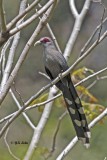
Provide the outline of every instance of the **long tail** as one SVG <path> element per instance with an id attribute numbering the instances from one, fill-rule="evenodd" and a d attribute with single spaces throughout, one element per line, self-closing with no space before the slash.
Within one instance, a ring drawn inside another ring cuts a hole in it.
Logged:
<path id="1" fill-rule="evenodd" d="M 89 130 L 85 114 L 84 113 L 82 105 L 80 100 L 75 89 L 71 80 L 70 78 L 68 86 L 61 84 L 63 85 L 63 89 L 62 90 L 65 102 L 67 106 L 68 111 L 73 123 L 78 139 L 83 141 L 83 142 L 87 149 L 90 146 L 89 139 L 91 137 L 90 130 Z"/>

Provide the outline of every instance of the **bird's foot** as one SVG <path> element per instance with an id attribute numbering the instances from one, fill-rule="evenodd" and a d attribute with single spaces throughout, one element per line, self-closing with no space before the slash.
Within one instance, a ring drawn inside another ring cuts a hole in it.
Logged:
<path id="1" fill-rule="evenodd" d="M 61 81 L 62 79 L 62 74 L 61 72 L 58 76 Z"/>

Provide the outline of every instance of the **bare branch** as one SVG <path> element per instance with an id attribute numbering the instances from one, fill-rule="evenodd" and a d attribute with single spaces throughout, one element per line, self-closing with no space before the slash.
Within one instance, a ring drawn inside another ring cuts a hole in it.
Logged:
<path id="1" fill-rule="evenodd" d="M 52 101 L 47 104 L 46 105 L 43 112 L 40 120 L 35 131 L 34 130 L 34 134 L 31 141 L 30 145 L 26 154 L 24 158 L 24 160 L 29 160 L 32 155 L 34 151 L 37 147 L 37 145 L 39 141 L 41 134 L 46 124 L 50 114 L 52 107 L 53 101 Z M 49 94 L 48 99 L 49 97 L 49 99 L 53 97 L 53 95 L 57 94 L 56 93 L 56 90 L 53 88 L 51 88 Z"/>
<path id="2" fill-rule="evenodd" d="M 8 128 L 5 134 L 4 139 L 5 143 L 10 154 L 14 159 L 19 160 L 21 160 L 13 154 L 9 145 L 7 141 L 7 135 L 9 131 L 9 128 Z"/>
<path id="3" fill-rule="evenodd" d="M 85 44 L 83 48 L 81 50 L 79 57 L 84 53 L 91 41 L 97 32 L 101 27 L 107 20 L 107 16 L 102 22 L 101 20 L 101 23 L 97 26 L 88 40 Z"/>
<path id="4" fill-rule="evenodd" d="M 0 120 L 0 124 L 6 121 L 11 118 L 11 117 L 17 113 L 17 111 L 13 112 L 15 113 L 12 113 L 5 117 Z"/>
<path id="5" fill-rule="evenodd" d="M 91 0 L 86 0 L 82 9 L 81 13 L 79 14 L 75 13 L 77 12 L 76 8 L 73 1 L 72 3 L 71 0 L 69 0 L 70 6 L 73 5 L 71 8 L 71 12 L 72 10 L 74 14 L 76 19 L 75 22 L 72 33 L 71 34 L 66 46 L 64 53 L 65 58 L 68 59 L 70 55 L 70 53 L 71 53 L 76 40 L 78 35 L 81 28 L 81 26 L 85 17 L 86 14 L 90 6 L 91 2 Z"/>
<path id="6" fill-rule="evenodd" d="M 68 153 L 76 144 L 78 142 L 78 138 L 76 136 L 75 139 L 74 137 L 72 141 L 71 139 L 71 141 L 61 153 L 56 159 L 57 160 L 62 160 Z M 107 115 L 107 109 L 106 109 L 97 117 L 89 124 L 89 128 L 90 128 L 94 127 L 97 123 Z"/>
<path id="7" fill-rule="evenodd" d="M 43 76 L 47 79 L 50 80 L 49 76 L 44 73 L 39 71 L 38 73 Z"/>
<path id="8" fill-rule="evenodd" d="M 47 25 L 46 25 L 49 33 L 50 33 L 51 36 L 54 42 L 56 47 L 60 53 L 62 53 L 57 41 L 55 36 L 48 22 Z"/>
<path id="9" fill-rule="evenodd" d="M 9 39 L 3 47 L 1 51 L 0 61 L 1 69 L 1 78 L 3 76 L 5 65 L 5 59 L 6 61 L 5 56 L 7 55 L 5 55 L 8 48 L 13 37 L 9 38 Z M 0 88 L 1 90 L 1 85 Z"/>
<path id="10" fill-rule="evenodd" d="M 85 52 L 82 56 L 78 58 L 70 68 L 71 70 L 75 68 L 74 67 L 78 64 L 87 56 L 88 56 L 91 51 L 100 43 L 107 37 L 107 32 L 106 30 L 100 38 L 98 42 L 97 39 L 87 50 L 86 52 L 85 50 Z"/>
<path id="11" fill-rule="evenodd" d="M 46 16 L 43 16 L 42 20 L 41 20 L 33 34 L 26 45 L 18 61 L 7 82 L 6 87 L 4 87 L 4 91 L 0 94 L 2 95 L 0 99 L 1 99 L 1 103 L 2 102 L 6 95 L 6 94 L 8 91 L 18 71 L 26 56 L 28 51 L 29 51 L 30 46 L 34 43 L 35 38 L 40 32 L 44 26 L 45 23 L 47 22 L 55 7 L 57 2 L 57 0 L 54 0 L 54 4 L 48 9 L 45 15 Z M 12 118 L 8 120 L 8 121 L 1 130 L 0 133 L 0 137 L 1 137 L 11 123 L 20 115 L 29 104 L 30 103 L 28 103 L 19 110 L 17 112 Z"/>
<path id="12" fill-rule="evenodd" d="M 17 33 L 14 37 L 14 39 L 10 50 L 8 58 L 5 69 L 4 70 L 3 77 L 2 78 L 0 91 L 2 91 L 4 87 L 6 84 L 8 78 L 10 74 L 13 64 L 14 57 L 17 46 L 19 41 L 20 33 L 21 32 Z"/>
<path id="13" fill-rule="evenodd" d="M 16 33 L 28 25 L 32 22 L 42 14 L 54 3 L 54 0 L 50 0 L 47 4 L 46 2 L 46 5 L 45 5 L 36 13 L 24 22 L 13 29 L 9 32 L 10 36 L 14 35 Z"/>
<path id="14" fill-rule="evenodd" d="M 15 91 L 19 97 L 21 101 L 21 104 L 24 105 L 24 101 L 20 93 L 17 89 L 15 85 L 15 82 L 13 82 L 13 86 Z"/>
<path id="15" fill-rule="evenodd" d="M 29 125 L 34 131 L 36 128 L 29 118 L 26 113 L 22 112 L 22 114 Z M 9 91 L 14 101 L 19 109 L 21 109 L 22 108 L 20 104 L 14 94 L 12 90 L 10 89 Z"/>
<path id="16" fill-rule="evenodd" d="M 46 25 L 46 27 L 48 30 L 48 31 L 50 34 L 53 40 L 56 47 L 61 54 L 61 50 L 59 46 L 55 36 L 48 22 Z M 37 5 L 41 8 L 42 7 L 40 3 Z M 40 16 L 39 18 L 41 19 Z"/>
<path id="17" fill-rule="evenodd" d="M 21 19 L 30 11 L 38 4 L 40 0 L 35 0 L 32 4 L 28 6 L 25 10 L 13 19 L 7 26 L 7 30 L 9 30 Z"/>
<path id="18" fill-rule="evenodd" d="M 0 99 L 0 103 L 2 102 L 6 95 L 9 90 L 9 89 L 11 85 L 14 80 L 15 77 L 19 70 L 19 69 L 21 66 L 26 57 L 29 50 L 31 46 L 34 42 L 35 39 L 40 32 L 44 26 L 44 25 L 49 18 L 49 14 L 47 14 L 43 16 L 42 20 L 41 20 L 33 34 L 25 46 L 25 47 L 22 52 L 22 53 L 19 58 L 13 70 L 10 75 L 10 76 L 5 86 L 4 87 L 3 91 L 1 92 Z M 50 7 L 47 12 L 49 13 L 51 7 Z"/>
<path id="19" fill-rule="evenodd" d="M 53 136 L 52 142 L 52 146 L 49 154 L 46 158 L 47 159 L 49 159 L 52 155 L 56 148 L 56 140 L 58 132 L 60 128 L 61 123 L 64 117 L 67 115 L 67 111 L 66 111 L 59 117 L 58 121 L 55 132 Z"/>
<path id="20" fill-rule="evenodd" d="M 8 59 L 6 65 L 6 67 L 4 69 L 3 75 L 1 83 L 0 91 L 1 93 L 4 88 L 4 86 L 5 86 L 11 72 L 13 64 L 15 54 L 16 50 L 17 47 L 19 42 L 20 36 L 20 32 L 18 32 L 14 37 L 12 45 L 10 49 L 9 56 L 8 54 Z M 27 0 L 22 0 L 20 4 L 19 13 L 20 15 L 22 13 L 26 6 Z M 16 25 L 17 26 L 23 21 L 19 21 Z"/>
<path id="21" fill-rule="evenodd" d="M 90 75 L 79 82 L 74 86 L 77 86 L 81 84 L 94 77 L 97 76 L 102 73 L 106 71 L 107 71 L 107 67 L 105 67 L 105 68 L 92 74 L 93 75 Z"/>
<path id="22" fill-rule="evenodd" d="M 75 4 L 75 0 L 69 0 L 69 4 L 73 15 L 75 19 L 79 16 L 79 14 L 76 8 Z"/>
<path id="23" fill-rule="evenodd" d="M 43 92 L 51 86 L 51 82 L 50 84 L 46 86 L 41 89 L 41 93 L 40 92 L 31 97 L 25 104 L 26 108 L 25 111 L 32 109 L 37 107 L 42 106 L 54 100 L 62 95 L 62 93 L 61 93 L 57 95 L 52 97 L 52 98 L 45 101 L 41 103 L 32 105 L 33 106 L 29 105 L 41 94 L 42 94 L 42 92 Z M 99 79 L 98 79 L 98 75 L 102 73 L 107 70 L 107 67 L 105 67 L 105 68 L 99 71 L 94 73 L 91 75 L 90 75 L 73 86 L 75 86 L 75 87 L 82 84 L 83 83 L 94 77 L 96 77 L 98 81 L 99 80 L 101 79 L 102 80 L 106 78 L 106 76 L 102 77 L 99 77 Z M 9 119 L 17 113 L 18 111 L 15 112 L 7 116 L 0 120 L 0 123 L 2 123 L 7 120 Z M 54 84 L 54 80 L 52 83 Z M 55 82 L 56 84 L 56 79 Z"/>
<path id="24" fill-rule="evenodd" d="M 0 20 L 1 34 L 2 34 L 6 32 L 6 22 L 4 9 L 3 4 L 3 0 L 0 0 Z"/>
<path id="25" fill-rule="evenodd" d="M 6 35 L 1 35 L 0 38 L 0 46 L 1 46 L 7 41 L 9 37 L 15 34 L 28 25 L 42 14 L 54 3 L 54 0 L 50 0 L 44 7 L 43 5 L 43 8 L 38 11 L 38 14 L 35 14 L 24 22 L 11 30 L 6 30 L 8 31 L 4 34 Z M 15 22 L 12 23 L 15 23 L 18 21 L 16 19 Z M 20 15 L 18 20 L 21 18 Z M 23 20 L 23 15 L 22 18 Z M 11 28 L 11 23 L 10 26 Z M 24 15 L 25 17 L 25 14 Z"/>
<path id="26" fill-rule="evenodd" d="M 104 5 L 101 3 L 104 9 L 103 14 L 101 18 L 101 24 L 100 29 L 98 34 L 98 38 L 97 41 L 99 41 L 101 34 L 103 22 L 106 9 Z"/>

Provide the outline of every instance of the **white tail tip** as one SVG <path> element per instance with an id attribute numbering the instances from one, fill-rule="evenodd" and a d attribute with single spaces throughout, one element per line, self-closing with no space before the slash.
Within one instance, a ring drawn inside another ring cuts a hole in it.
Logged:
<path id="1" fill-rule="evenodd" d="M 90 146 L 90 145 L 91 144 L 87 143 L 83 145 L 88 149 Z"/>

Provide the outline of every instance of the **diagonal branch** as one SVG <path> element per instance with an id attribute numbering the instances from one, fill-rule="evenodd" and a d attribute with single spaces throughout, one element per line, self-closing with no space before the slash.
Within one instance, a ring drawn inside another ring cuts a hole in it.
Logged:
<path id="1" fill-rule="evenodd" d="M 7 26 L 7 30 L 9 30 L 13 28 L 13 25 L 14 27 L 16 23 L 21 19 L 29 12 L 38 4 L 40 0 L 35 0 L 32 4 L 28 6 L 25 10 L 13 19 Z"/>
<path id="2" fill-rule="evenodd" d="M 25 111 L 27 111 L 31 109 L 36 108 L 40 106 L 42 106 L 54 100 L 62 95 L 62 93 L 61 93 L 43 102 L 37 104 L 31 105 L 33 106 L 29 105 L 37 98 L 37 94 L 39 93 L 36 94 L 29 99 L 25 104 L 25 106 L 29 106 L 27 107 L 26 107 Z M 107 71 L 107 67 L 103 68 L 103 69 L 96 72 L 91 75 L 90 75 L 82 80 L 73 86 L 78 87 L 76 86 L 80 85 L 85 82 L 94 77 L 97 77 L 97 80 L 103 79 L 102 80 L 106 78 L 107 78 L 106 76 L 102 77 L 98 77 L 98 75 L 106 71 Z M 11 117 L 17 113 L 17 111 L 7 116 L 0 120 L 0 124 L 4 122 L 5 121 L 6 121 L 11 118 Z M 43 87 L 41 91 L 45 90 L 43 91 L 45 91 L 47 86 L 46 86 L 44 87 Z M 53 84 L 55 83 L 53 82 L 52 82 Z M 55 95 L 55 93 L 53 94 Z M 51 87 L 51 84 L 50 85 Z"/>
<path id="3" fill-rule="evenodd" d="M 10 30 L 8 29 L 6 33 L 4 34 L 6 35 L 0 35 L 0 48 L 8 39 L 8 38 L 15 34 L 28 25 L 32 22 L 47 10 L 54 2 L 54 0 L 50 0 L 50 1 L 45 4 L 47 5 L 44 5 L 42 9 L 39 10 L 37 14 L 35 14 L 28 19 L 24 22 L 16 27 Z M 23 15 L 22 18 L 23 20 Z M 16 20 L 15 23 L 17 22 Z M 10 27 L 11 29 L 11 26 Z"/>
<path id="4" fill-rule="evenodd" d="M 24 160 L 29 160 L 31 157 L 33 153 L 37 147 L 37 145 L 39 141 L 40 137 L 45 126 L 49 117 L 52 107 L 53 103 L 53 101 L 49 102 L 51 103 L 46 104 L 46 105 L 43 112 L 38 124 L 35 131 L 34 132 L 32 139 L 27 152 L 24 158 Z M 48 98 L 50 99 L 54 95 L 56 94 L 56 90 L 53 88 L 51 88 L 49 94 Z"/>
<path id="5" fill-rule="evenodd" d="M 27 26 L 28 25 L 32 22 L 42 14 L 54 3 L 54 0 L 50 0 L 47 4 L 46 2 L 46 5 L 45 5 L 36 13 L 24 22 L 16 27 L 10 31 L 10 36 L 14 35 L 16 33 Z"/>
<path id="6" fill-rule="evenodd" d="M 74 137 L 72 141 L 71 139 L 71 141 L 61 153 L 56 159 L 56 160 L 60 160 L 64 159 L 64 158 L 68 153 L 76 144 L 78 142 L 78 138 L 76 136 L 75 139 Z M 106 109 L 97 117 L 89 124 L 89 128 L 92 128 L 93 127 L 101 120 L 107 115 L 107 109 Z"/>
<path id="7" fill-rule="evenodd" d="M 10 87 L 15 77 L 19 70 L 19 69 L 23 62 L 29 50 L 31 45 L 33 44 L 35 39 L 42 29 L 43 29 L 44 25 L 45 24 L 46 24 L 50 17 L 56 5 L 57 1 L 58 0 L 54 0 L 54 4 L 48 9 L 46 13 L 42 18 L 42 19 L 39 23 L 33 34 L 27 43 L 18 61 L 7 82 L 6 87 L 4 87 L 4 91 L 0 94 L 2 95 L 0 99 L 1 99 L 1 104 L 6 95 L 9 90 Z M 0 137 L 1 137 L 11 123 L 20 115 L 29 104 L 28 102 L 26 105 L 21 108 L 21 109 L 17 111 L 15 115 L 10 119 L 8 121 L 1 130 L 0 133 Z"/>
<path id="8" fill-rule="evenodd" d="M 100 43 L 107 37 L 107 32 L 106 30 L 100 38 L 99 41 L 97 39 L 87 50 L 86 52 L 85 50 L 85 52 L 82 56 L 78 58 L 70 68 L 70 70 L 74 69 L 74 67 L 75 67 L 87 56 L 88 56 L 91 51 Z"/>
<path id="9" fill-rule="evenodd" d="M 50 7 L 47 12 L 49 13 L 45 15 L 44 15 L 42 19 L 38 25 L 36 29 L 31 37 L 25 46 L 25 47 L 22 52 L 15 66 L 15 67 L 11 73 L 9 78 L 5 86 L 4 87 L 3 91 L 1 91 L 0 100 L 0 104 L 1 104 L 9 90 L 10 87 L 19 70 L 19 69 L 21 66 L 27 55 L 30 48 L 33 43 L 34 43 L 35 39 L 43 28 L 45 23 L 46 23 L 49 18 L 50 12 L 49 12 L 51 7 Z M 52 1 L 55 3 L 55 0 Z M 51 5 L 54 6 L 54 5 L 55 4 Z"/>
<path id="10" fill-rule="evenodd" d="M 29 125 L 34 131 L 36 128 L 29 118 L 26 113 L 23 112 L 22 114 Z M 19 109 L 21 109 L 22 108 L 20 104 L 14 94 L 12 90 L 10 89 L 9 91 L 14 101 Z"/>
<path id="11" fill-rule="evenodd" d="M 48 22 L 46 25 L 46 27 L 52 38 L 56 47 L 61 54 L 61 50 L 59 46 L 55 36 Z M 38 5 L 40 9 L 42 7 L 40 3 Z M 39 19 L 41 19 L 40 16 Z"/>

